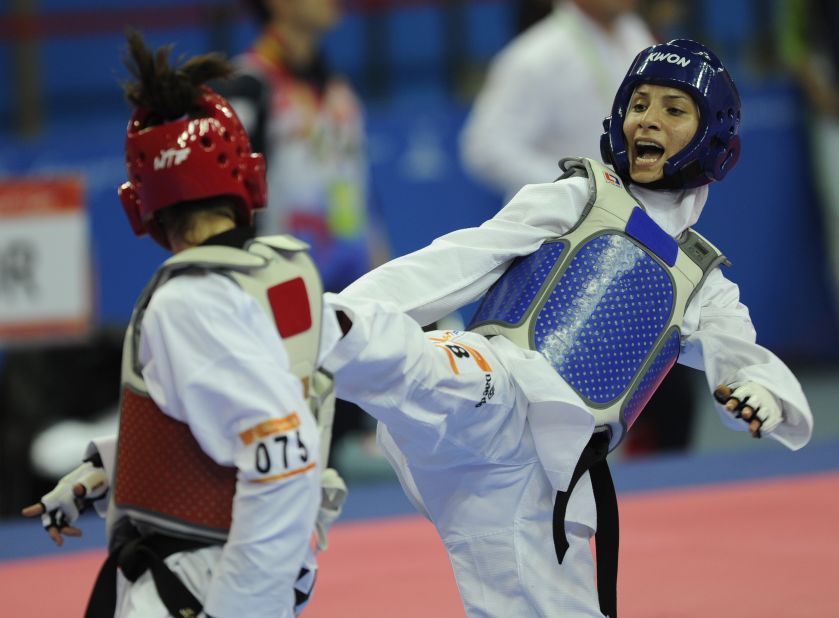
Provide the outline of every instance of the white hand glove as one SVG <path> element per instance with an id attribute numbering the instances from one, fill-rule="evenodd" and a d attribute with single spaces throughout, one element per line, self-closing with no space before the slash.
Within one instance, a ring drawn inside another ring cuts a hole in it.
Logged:
<path id="1" fill-rule="evenodd" d="M 341 514 L 343 504 L 346 499 L 348 492 L 345 482 L 333 468 L 327 468 L 322 471 L 321 478 L 322 501 L 317 515 L 316 526 L 317 547 L 319 551 L 327 549 L 328 545 L 327 534 L 330 527 Z"/>
<path id="2" fill-rule="evenodd" d="M 86 461 L 59 480 L 55 488 L 41 498 L 40 502 L 43 507 L 42 522 L 46 530 L 54 526 L 60 529 L 75 521 L 79 516 L 92 502 L 102 498 L 106 495 L 109 485 L 107 476 L 102 467 L 98 467 L 89 461 Z M 80 486 L 84 491 L 75 490 L 75 486 Z"/>
<path id="3" fill-rule="evenodd" d="M 715 395 L 722 404 L 738 418 L 742 418 L 750 427 L 754 436 L 759 438 L 761 433 L 769 433 L 778 427 L 783 420 L 783 414 L 781 406 L 776 397 L 767 389 L 759 384 L 749 381 L 738 385 L 732 384 L 727 394 L 719 388 Z M 754 428 L 755 419 L 758 421 L 758 427 Z"/>

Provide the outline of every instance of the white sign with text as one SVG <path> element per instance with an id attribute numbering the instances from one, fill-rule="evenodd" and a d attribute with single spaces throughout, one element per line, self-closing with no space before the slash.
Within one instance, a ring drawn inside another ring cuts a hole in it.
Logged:
<path id="1" fill-rule="evenodd" d="M 90 328 L 92 308 L 92 292 L 89 225 L 84 204 L 82 182 L 77 178 L 0 180 L 0 341 L 12 342 L 82 335 Z"/>

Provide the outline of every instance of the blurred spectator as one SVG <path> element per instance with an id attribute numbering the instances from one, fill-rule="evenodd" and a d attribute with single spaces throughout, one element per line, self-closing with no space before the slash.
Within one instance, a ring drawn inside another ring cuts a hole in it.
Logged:
<path id="1" fill-rule="evenodd" d="M 323 36 L 341 20 L 339 0 L 247 0 L 263 28 L 250 49 L 235 59 L 238 75 L 233 80 L 215 86 L 232 104 L 249 134 L 255 150 L 264 153 L 267 161 L 268 201 L 267 211 L 256 215 L 259 234 L 288 233 L 309 243 L 326 291 L 338 292 L 376 264 L 386 261 L 387 252 L 381 226 L 369 208 L 368 181 L 369 172 L 362 105 L 350 84 L 341 76 L 332 71 L 321 48 Z M 336 453 L 342 439 L 354 432 L 362 437 L 362 443 L 373 443 L 374 431 L 367 418 L 353 403 L 337 402 L 333 438 Z M 347 474 L 347 470 L 333 459 L 333 464 Z M 356 459 L 369 452 L 362 449 Z"/>
<path id="2" fill-rule="evenodd" d="M 268 162 L 269 203 L 267 212 L 257 215 L 260 234 L 289 233 L 311 244 L 312 256 L 321 272 L 326 291 L 338 291 L 371 268 L 371 251 L 380 252 L 382 243 L 379 229 L 368 208 L 368 164 L 365 148 L 365 131 L 361 103 L 349 83 L 331 70 L 321 48 L 321 39 L 340 19 L 339 0 L 248 0 L 263 27 L 258 37 L 249 50 L 235 59 L 238 75 L 233 81 L 216 86 L 234 107 L 251 137 L 255 150 L 263 152 Z"/>
<path id="3" fill-rule="evenodd" d="M 558 159 L 573 154 L 600 160 L 599 138 L 603 120 L 610 112 L 614 93 L 624 77 L 625 69 L 640 50 L 654 43 L 654 36 L 638 12 L 636 0 L 567 0 L 555 3 L 555 8 L 535 24 L 527 27 L 528 19 L 540 10 L 540 0 L 523 0 L 518 25 L 528 28 L 504 48 L 492 62 L 484 88 L 479 94 L 461 136 L 462 159 L 467 168 L 489 185 L 510 197 L 525 184 L 551 181 L 559 175 Z M 657 450 L 681 449 L 689 445 L 695 413 L 694 390 L 690 369 L 677 364 L 663 382 L 625 443 L 625 454 L 637 455 Z M 644 6 L 657 12 L 657 26 L 663 27 L 679 13 L 673 3 L 661 0 Z"/>
<path id="4" fill-rule="evenodd" d="M 778 4 L 777 22 L 780 28 L 780 47 L 781 55 L 790 73 L 800 85 L 808 109 L 807 124 L 815 188 L 822 213 L 823 227 L 833 281 L 834 304 L 839 311 L 839 177 L 836 173 L 836 163 L 839 159 L 839 40 L 836 33 L 839 28 L 839 4 L 834 0 L 781 0 Z"/>
<path id="5" fill-rule="evenodd" d="M 653 43 L 652 35 L 642 19 L 634 12 L 636 0 L 566 0 L 557 4 L 555 9 L 512 41 L 492 62 L 485 85 L 476 100 L 463 132 L 461 140 L 463 162 L 474 175 L 509 196 L 527 183 L 551 181 L 558 176 L 558 159 L 571 153 L 600 159 L 598 135 L 602 132 L 602 122 L 609 112 L 615 90 L 623 78 L 625 69 L 639 51 Z"/>

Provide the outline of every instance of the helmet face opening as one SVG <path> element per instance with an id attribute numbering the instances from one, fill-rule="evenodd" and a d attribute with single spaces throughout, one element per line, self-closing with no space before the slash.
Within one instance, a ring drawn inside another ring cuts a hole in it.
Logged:
<path id="1" fill-rule="evenodd" d="M 155 227 L 154 212 L 180 203 L 222 196 L 229 197 L 236 210 L 237 224 L 250 224 L 254 210 L 264 207 L 266 200 L 265 164 L 262 155 L 252 153 L 249 139 L 237 116 L 227 101 L 205 85 L 197 102 L 196 114 L 161 124 L 149 125 L 151 111 L 137 108 L 128 124 L 125 152 L 128 181 L 120 187 L 119 195 L 134 232 L 139 235 L 151 233 L 157 242 L 168 248 L 168 242 Z"/>
<path id="2" fill-rule="evenodd" d="M 644 50 L 636 56 L 616 94 L 610 116 L 604 120 L 604 132 L 601 137 L 601 151 L 604 161 L 611 164 L 620 175 L 629 180 L 630 167 L 628 151 L 623 126 L 631 96 L 639 85 L 645 83 L 673 87 L 688 93 L 697 105 L 700 115 L 698 128 L 692 140 L 664 164 L 663 180 L 650 184 L 666 188 L 693 188 L 724 178 L 737 162 L 740 150 L 740 98 L 734 82 L 716 55 L 700 43 L 685 39 L 677 39 L 665 44 L 653 46 Z"/>

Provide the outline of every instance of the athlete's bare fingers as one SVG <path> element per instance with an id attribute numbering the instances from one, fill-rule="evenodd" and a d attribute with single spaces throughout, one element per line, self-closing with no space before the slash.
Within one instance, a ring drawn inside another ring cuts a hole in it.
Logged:
<path id="1" fill-rule="evenodd" d="M 27 517 L 33 517 L 38 516 L 46 512 L 42 503 L 37 503 L 28 506 L 22 509 L 21 514 Z"/>
<path id="2" fill-rule="evenodd" d="M 47 533 L 56 545 L 60 547 L 63 546 L 63 539 L 62 535 L 57 526 L 52 526 L 46 529 Z"/>
<path id="3" fill-rule="evenodd" d="M 733 391 L 728 385 L 719 385 L 714 392 L 715 399 L 728 411 L 732 413 L 737 418 L 742 418 L 747 421 L 753 418 L 755 413 L 753 408 L 745 404 L 738 398 L 732 396 Z"/>
<path id="4" fill-rule="evenodd" d="M 732 389 L 727 385 L 722 384 L 718 385 L 714 392 L 714 397 L 719 403 L 724 404 L 728 401 L 732 393 Z"/>
<path id="5" fill-rule="evenodd" d="M 740 405 L 740 401 L 735 398 L 731 398 L 724 404 L 725 409 L 731 412 L 738 412 L 738 408 Z"/>

